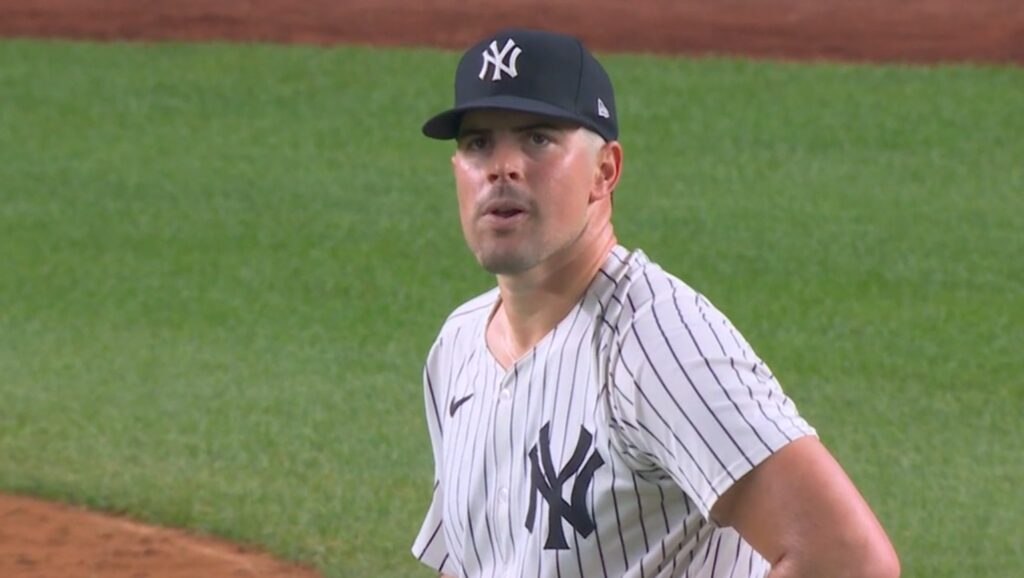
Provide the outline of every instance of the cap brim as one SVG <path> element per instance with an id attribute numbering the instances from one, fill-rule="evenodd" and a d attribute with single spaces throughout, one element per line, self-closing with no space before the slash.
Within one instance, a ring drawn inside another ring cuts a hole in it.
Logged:
<path id="1" fill-rule="evenodd" d="M 515 96 L 503 95 L 497 95 L 483 98 L 463 104 L 443 112 L 429 119 L 422 127 L 422 132 L 427 137 L 444 140 L 453 139 L 458 135 L 462 117 L 467 111 L 483 109 L 500 109 L 532 113 L 572 122 L 595 129 L 585 118 L 545 102 Z"/>

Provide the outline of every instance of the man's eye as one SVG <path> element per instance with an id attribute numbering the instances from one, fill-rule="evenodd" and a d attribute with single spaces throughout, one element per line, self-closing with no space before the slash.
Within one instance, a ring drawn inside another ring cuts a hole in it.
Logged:
<path id="1" fill-rule="evenodd" d="M 482 150 L 486 145 L 486 139 L 481 136 L 475 136 L 462 139 L 461 143 L 461 147 L 466 150 Z"/>
<path id="2" fill-rule="evenodd" d="M 531 144 L 538 145 L 544 145 L 550 143 L 551 139 L 547 135 L 543 133 L 530 133 L 530 140 Z"/>

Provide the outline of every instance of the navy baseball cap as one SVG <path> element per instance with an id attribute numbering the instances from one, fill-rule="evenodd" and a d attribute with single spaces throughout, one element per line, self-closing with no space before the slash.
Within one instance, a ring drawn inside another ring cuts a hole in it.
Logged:
<path id="1" fill-rule="evenodd" d="M 608 141 L 618 139 L 618 128 L 612 83 L 603 67 L 577 38 L 565 34 L 533 29 L 510 28 L 502 30 L 479 41 L 465 52 L 456 69 L 454 107 L 432 117 L 421 128 L 426 136 L 437 139 L 451 139 L 457 136 L 463 113 L 471 110 L 492 108 L 528 112 L 572 122 L 591 129 Z"/>

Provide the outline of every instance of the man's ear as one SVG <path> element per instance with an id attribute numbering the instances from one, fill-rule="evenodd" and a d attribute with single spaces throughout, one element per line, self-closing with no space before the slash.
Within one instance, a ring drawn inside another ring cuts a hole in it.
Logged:
<path id="1" fill-rule="evenodd" d="M 621 175 L 623 155 L 622 145 L 617 141 L 609 141 L 599 150 L 597 165 L 595 172 L 595 181 L 591 197 L 592 202 L 598 200 L 611 197 Z"/>

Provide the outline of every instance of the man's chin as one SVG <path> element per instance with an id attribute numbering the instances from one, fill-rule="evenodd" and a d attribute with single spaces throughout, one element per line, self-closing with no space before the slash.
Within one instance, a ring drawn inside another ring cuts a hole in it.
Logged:
<path id="1" fill-rule="evenodd" d="M 477 259 L 482 268 L 490 273 L 497 275 L 513 275 L 525 272 L 531 268 L 536 264 L 536 260 L 529 255 L 522 252 L 506 251 L 485 251 L 477 251 Z"/>

